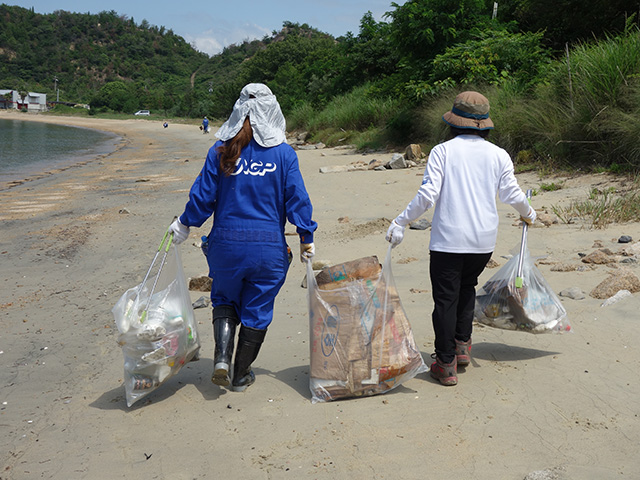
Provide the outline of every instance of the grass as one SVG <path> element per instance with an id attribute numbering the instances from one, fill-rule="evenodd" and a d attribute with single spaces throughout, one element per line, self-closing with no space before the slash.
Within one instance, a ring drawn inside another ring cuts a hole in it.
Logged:
<path id="1" fill-rule="evenodd" d="M 542 183 L 540 186 L 540 190 L 548 192 L 556 191 L 562 189 L 563 185 L 563 182 L 557 183 L 554 182 L 550 183 Z"/>
<path id="2" fill-rule="evenodd" d="M 340 145 L 346 143 L 355 144 L 362 149 L 371 148 L 375 149 L 380 148 L 385 142 L 385 128 L 387 124 L 401 107 L 399 100 L 388 97 L 384 98 L 379 98 L 369 94 L 369 85 L 356 88 L 347 94 L 336 97 L 323 109 L 318 111 L 308 103 L 304 103 L 294 108 L 287 116 L 287 125 L 290 130 L 305 130 L 309 132 L 313 141 L 321 141 L 330 146 Z"/>
<path id="3" fill-rule="evenodd" d="M 620 196 L 614 187 L 602 190 L 592 189 L 586 201 L 574 201 L 567 207 L 551 206 L 553 211 L 563 223 L 573 223 L 578 218 L 596 228 L 604 228 L 614 223 L 640 222 L 640 195 L 637 188 L 640 182 L 636 179 L 635 188 Z"/>

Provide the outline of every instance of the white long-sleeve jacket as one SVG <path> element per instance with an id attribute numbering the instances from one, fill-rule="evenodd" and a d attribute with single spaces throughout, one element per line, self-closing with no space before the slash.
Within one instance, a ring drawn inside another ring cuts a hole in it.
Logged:
<path id="1" fill-rule="evenodd" d="M 515 208 L 521 216 L 535 220 L 536 213 L 529 205 L 527 198 L 515 178 L 512 160 L 505 150 L 476 135 L 461 135 L 434 147 L 430 153 L 422 184 L 414 198 L 407 207 L 395 220 L 401 226 L 407 225 L 435 205 L 429 249 L 433 251 L 453 253 L 492 253 L 495 247 L 499 220 L 496 204 L 496 194 L 502 202 Z"/>

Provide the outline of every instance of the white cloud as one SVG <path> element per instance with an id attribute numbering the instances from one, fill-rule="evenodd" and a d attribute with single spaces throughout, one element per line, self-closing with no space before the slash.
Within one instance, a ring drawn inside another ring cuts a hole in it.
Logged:
<path id="1" fill-rule="evenodd" d="M 239 44 L 246 40 L 250 41 L 256 39 L 260 39 L 267 35 L 271 34 L 271 31 L 258 25 L 247 23 L 243 25 L 226 25 L 222 24 L 216 29 L 209 29 L 195 35 L 187 34 L 183 36 L 187 42 L 196 46 L 197 49 L 210 55 L 214 55 L 220 53 L 224 47 L 234 44 Z"/>
<path id="2" fill-rule="evenodd" d="M 198 36 L 188 35 L 190 34 L 184 35 L 184 39 L 198 50 L 212 56 L 219 53 L 224 49 L 224 45 L 222 44 L 212 36 L 207 36 L 206 32 Z"/>

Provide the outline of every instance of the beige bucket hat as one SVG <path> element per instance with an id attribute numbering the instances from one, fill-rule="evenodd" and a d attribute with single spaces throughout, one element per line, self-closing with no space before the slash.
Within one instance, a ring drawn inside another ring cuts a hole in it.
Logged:
<path id="1" fill-rule="evenodd" d="M 493 129 L 494 125 L 489 116 L 490 105 L 488 99 L 480 93 L 473 91 L 467 91 L 461 93 L 456 96 L 452 109 L 442 116 L 444 122 L 453 127 L 464 129 L 483 130 Z"/>

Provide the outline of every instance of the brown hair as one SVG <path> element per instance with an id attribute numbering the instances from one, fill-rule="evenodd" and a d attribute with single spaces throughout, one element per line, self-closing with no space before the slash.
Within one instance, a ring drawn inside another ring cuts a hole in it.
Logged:
<path id="1" fill-rule="evenodd" d="M 236 166 L 236 162 L 240 155 L 243 148 L 248 145 L 253 137 L 253 133 L 249 118 L 248 115 L 244 121 L 243 125 L 239 132 L 232 138 L 216 149 L 220 156 L 220 168 L 226 176 L 230 176 L 235 170 Z"/>

